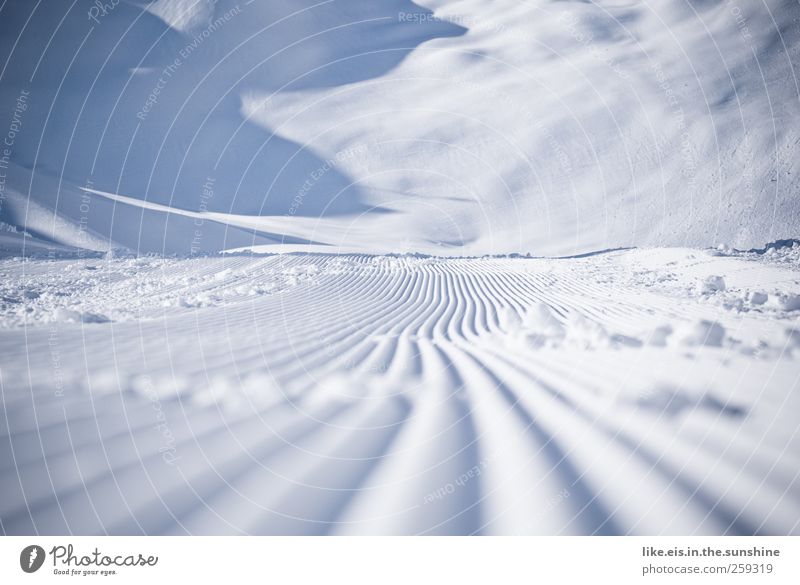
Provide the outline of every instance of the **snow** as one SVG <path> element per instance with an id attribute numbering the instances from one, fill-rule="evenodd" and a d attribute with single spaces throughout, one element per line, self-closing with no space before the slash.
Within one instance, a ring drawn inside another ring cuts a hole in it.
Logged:
<path id="1" fill-rule="evenodd" d="M 702 346 L 721 347 L 726 337 L 726 332 L 724 327 L 717 322 L 702 319 L 688 325 L 683 331 L 677 334 L 680 343 L 689 346 Z"/>
<path id="2" fill-rule="evenodd" d="M 53 7 L 12 0 L 0 8 L 0 532 L 22 534 L 799 534 L 800 240 L 800 171 L 798 161 L 800 6 L 795 0 L 711 1 L 328 0 L 164 0 L 107 4 L 81 0 Z"/>
<path id="3" fill-rule="evenodd" d="M 143 3 L 121 2 L 93 20 L 87 16 L 95 3 L 82 0 L 47 11 L 19 2 L 4 5 L 0 22 L 0 52 L 3 56 L 0 120 L 15 120 L 3 187 L 9 201 L 0 208 L 0 220 L 65 244 L 97 250 L 122 247 L 142 252 L 203 253 L 255 245 L 314 243 L 374 253 L 417 252 L 448 256 L 508 253 L 568 255 L 627 246 L 681 246 L 747 249 L 796 235 L 800 214 L 795 122 L 800 116 L 800 91 L 794 66 L 800 34 L 795 25 L 800 9 L 794 0 L 754 2 L 581 2 L 497 0 L 387 0 L 377 3 L 286 1 L 238 3 L 233 0 L 165 0 Z"/>
<path id="4" fill-rule="evenodd" d="M 766 289 L 788 298 L 800 292 L 800 267 L 759 255 L 683 249 L 650 249 L 612 252 L 580 258 L 446 258 L 349 254 L 232 254 L 199 258 L 122 257 L 1 260 L 0 364 L 4 413 L 0 428 L 5 457 L 0 512 L 6 533 L 46 533 L 459 534 L 797 534 L 800 500 L 795 485 L 800 456 L 796 421 L 800 351 L 800 310 L 751 302 L 737 307 L 696 291 L 697 274 L 714 274 L 730 284 L 712 297 Z"/>
<path id="5" fill-rule="evenodd" d="M 720 276 L 716 275 L 711 275 L 704 279 L 700 284 L 701 292 L 707 294 L 724 291 L 726 287 L 724 279 Z"/>

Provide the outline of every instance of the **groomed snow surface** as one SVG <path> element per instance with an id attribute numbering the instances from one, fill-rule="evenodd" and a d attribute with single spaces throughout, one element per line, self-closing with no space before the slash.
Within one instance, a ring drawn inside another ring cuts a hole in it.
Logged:
<path id="1" fill-rule="evenodd" d="M 798 150 L 800 7 L 796 0 L 384 0 L 197 0 L 121 1 L 100 16 L 94 0 L 44 4 L 15 0 L 0 4 L 0 140 L 13 128 L 8 164 L 3 164 L 0 220 L 55 242 L 99 250 L 114 246 L 154 253 L 212 252 L 249 245 L 289 241 L 354 247 L 363 252 L 417 252 L 446 256 L 521 253 L 562 256 L 628 246 L 715 246 L 722 241 L 743 250 L 797 235 L 800 218 L 800 154 Z M 187 213 L 206 213 L 201 238 Z"/>
<path id="2" fill-rule="evenodd" d="M 681 249 L 620 250 L 578 258 L 459 258 L 341 254 L 235 254 L 189 259 L 51 254 L 51 259 L 3 259 L 0 297 L 3 413 L 0 517 L 4 533 L 157 534 L 800 534 L 800 439 L 796 415 L 800 410 L 800 245 L 789 244 L 759 253 Z"/>
<path id="3" fill-rule="evenodd" d="M 0 531 L 7 534 L 240 534 L 800 534 L 800 245 L 800 160 L 799 3 L 795 0 L 159 0 L 39 2 L 4 0 L 0 9 Z"/>

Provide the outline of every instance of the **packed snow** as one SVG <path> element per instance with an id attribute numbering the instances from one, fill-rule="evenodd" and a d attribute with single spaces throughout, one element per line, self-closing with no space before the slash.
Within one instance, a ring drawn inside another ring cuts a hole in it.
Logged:
<path id="1" fill-rule="evenodd" d="M 794 0 L 534 0 L 246 0 L 182 0 L 46 3 L 6 0 L 0 11 L 0 533 L 25 534 L 800 534 L 800 252 L 799 85 L 800 5 Z"/>
<path id="2" fill-rule="evenodd" d="M 785 301 L 800 295 L 800 244 L 768 254 L 682 249 L 627 250 L 569 259 L 483 257 L 448 259 L 415 255 L 237 254 L 189 259 L 113 256 L 44 260 L 11 258 L 0 263 L 4 285 L 0 295 L 3 417 L 2 526 L 6 533 L 509 534 L 797 534 L 800 530 L 798 403 L 800 332 L 798 307 Z"/>

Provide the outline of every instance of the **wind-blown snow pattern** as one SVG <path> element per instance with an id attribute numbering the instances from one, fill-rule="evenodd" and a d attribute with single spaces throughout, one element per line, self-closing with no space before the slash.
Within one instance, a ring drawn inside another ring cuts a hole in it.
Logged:
<path id="1" fill-rule="evenodd" d="M 358 534 L 799 535 L 800 523 L 800 170 L 798 166 L 800 7 L 796 0 L 380 0 L 140 0 L 4 1 L 0 5 L 0 526 L 2 534 Z"/>

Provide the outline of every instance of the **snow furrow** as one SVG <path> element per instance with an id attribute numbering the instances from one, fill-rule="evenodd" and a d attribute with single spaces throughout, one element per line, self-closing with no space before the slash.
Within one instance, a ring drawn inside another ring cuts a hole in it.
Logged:
<path id="1" fill-rule="evenodd" d="M 1 523 L 6 533 L 49 533 L 450 534 L 796 533 L 800 506 L 800 438 L 794 418 L 798 380 L 796 314 L 779 304 L 749 305 L 748 291 L 760 286 L 778 300 L 796 293 L 794 267 L 761 269 L 762 261 L 724 257 L 657 264 L 652 257 L 631 250 L 588 259 L 450 259 L 345 255 L 230 256 L 168 261 L 140 270 L 137 259 L 107 259 L 101 271 L 88 270 L 96 259 L 63 259 L 67 302 L 45 294 L 29 299 L 30 323 L 10 316 L 0 339 L 3 417 L 0 421 Z M 135 317 L 115 320 L 124 297 L 150 270 L 166 282 L 136 297 L 142 308 Z M 696 270 L 736 275 L 730 290 L 710 293 L 696 289 Z M 114 286 L 68 289 L 69 274 L 83 270 Z M 27 282 L 43 291 L 49 273 L 7 263 L 5 271 L 26 270 Z M 169 296 L 189 300 L 177 310 L 153 308 Z M 111 316 L 106 322 L 79 319 L 89 311 Z M 62 320 L 58 302 L 70 310 Z"/>

